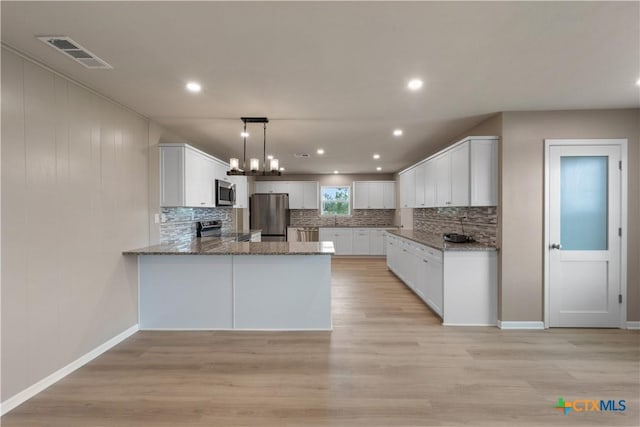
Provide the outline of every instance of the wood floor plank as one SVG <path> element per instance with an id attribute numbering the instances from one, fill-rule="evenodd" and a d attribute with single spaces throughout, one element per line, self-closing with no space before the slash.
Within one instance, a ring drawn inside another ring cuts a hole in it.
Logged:
<path id="1" fill-rule="evenodd" d="M 603 425 L 640 426 L 640 335 L 637 331 L 586 329 L 555 329 L 543 331 L 504 331 L 491 327 L 442 327 L 439 318 L 386 269 L 385 260 L 372 258 L 353 259 L 333 258 L 333 332 L 140 332 L 1 418 L 2 427 L 45 426 L 63 427 L 112 426 L 410 426 L 471 425 L 476 426 Z M 553 408 L 560 395 L 566 399 L 626 399 L 626 413 L 560 413 Z"/>

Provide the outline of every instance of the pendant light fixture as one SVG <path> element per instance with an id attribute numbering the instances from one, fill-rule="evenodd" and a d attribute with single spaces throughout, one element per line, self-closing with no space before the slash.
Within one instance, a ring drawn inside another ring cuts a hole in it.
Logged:
<path id="1" fill-rule="evenodd" d="M 263 176 L 279 176 L 282 174 L 279 168 L 279 163 L 278 159 L 271 159 L 267 167 L 266 146 L 266 128 L 269 121 L 267 117 L 241 117 L 243 124 L 243 131 L 241 135 L 243 138 L 243 157 L 242 170 L 238 158 L 231 158 L 229 162 L 230 168 L 226 175 Z M 256 158 L 250 158 L 248 167 L 247 169 L 246 158 L 247 138 L 249 135 L 247 131 L 247 123 L 263 123 L 263 154 L 262 171 L 260 168 L 260 161 Z"/>

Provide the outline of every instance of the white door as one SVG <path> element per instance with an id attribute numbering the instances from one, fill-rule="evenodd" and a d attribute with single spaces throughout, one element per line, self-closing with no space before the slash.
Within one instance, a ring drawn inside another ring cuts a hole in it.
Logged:
<path id="1" fill-rule="evenodd" d="M 620 235 L 621 219 L 621 145 L 554 145 L 550 140 L 548 147 L 548 248 L 548 288 L 549 326 L 564 327 L 621 327 L 622 294 L 621 283 L 621 239 Z"/>

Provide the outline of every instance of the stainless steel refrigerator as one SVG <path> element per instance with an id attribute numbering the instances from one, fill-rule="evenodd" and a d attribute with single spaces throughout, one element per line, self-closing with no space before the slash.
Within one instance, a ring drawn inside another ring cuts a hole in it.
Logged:
<path id="1" fill-rule="evenodd" d="M 250 203 L 250 229 L 261 229 L 262 241 L 287 241 L 287 227 L 289 223 L 289 198 L 287 193 L 258 193 L 251 196 Z"/>

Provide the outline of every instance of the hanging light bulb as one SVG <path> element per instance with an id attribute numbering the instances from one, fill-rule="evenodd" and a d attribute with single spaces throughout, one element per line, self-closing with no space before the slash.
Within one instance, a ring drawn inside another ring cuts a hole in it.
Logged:
<path id="1" fill-rule="evenodd" d="M 278 171 L 279 169 L 279 160 L 274 158 L 270 160 L 270 171 Z"/>
<path id="2" fill-rule="evenodd" d="M 251 158 L 250 161 L 250 169 L 252 172 L 260 170 L 259 169 L 259 159 L 255 158 Z"/>
<path id="3" fill-rule="evenodd" d="M 239 168 L 239 159 L 237 158 L 230 158 L 230 169 L 233 171 L 237 171 Z"/>

